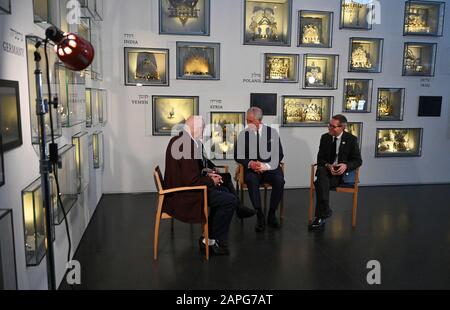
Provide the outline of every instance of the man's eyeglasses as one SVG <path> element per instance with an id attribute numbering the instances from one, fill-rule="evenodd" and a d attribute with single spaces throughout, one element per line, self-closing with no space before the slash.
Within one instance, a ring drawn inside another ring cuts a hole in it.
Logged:
<path id="1" fill-rule="evenodd" d="M 335 129 L 337 128 L 344 127 L 341 125 L 332 125 L 331 123 L 327 125 L 329 126 L 328 127 Z"/>

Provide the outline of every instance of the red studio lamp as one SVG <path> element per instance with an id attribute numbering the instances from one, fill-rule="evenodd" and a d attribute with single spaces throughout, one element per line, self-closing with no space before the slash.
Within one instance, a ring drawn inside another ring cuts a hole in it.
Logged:
<path id="1" fill-rule="evenodd" d="M 75 34 L 71 33 L 65 33 L 53 26 L 46 29 L 46 38 L 55 43 L 54 49 L 60 60 L 65 64 L 67 68 L 77 72 L 85 69 L 92 63 L 95 54 L 94 49 L 91 43 Z"/>

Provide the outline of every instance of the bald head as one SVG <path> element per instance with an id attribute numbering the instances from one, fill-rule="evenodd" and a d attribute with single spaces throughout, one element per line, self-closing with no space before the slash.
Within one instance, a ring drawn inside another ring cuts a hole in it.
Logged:
<path id="1" fill-rule="evenodd" d="M 194 139 L 202 139 L 203 137 L 203 130 L 205 126 L 205 124 L 204 120 L 202 116 L 194 115 L 188 118 L 185 123 L 191 134 Z"/>

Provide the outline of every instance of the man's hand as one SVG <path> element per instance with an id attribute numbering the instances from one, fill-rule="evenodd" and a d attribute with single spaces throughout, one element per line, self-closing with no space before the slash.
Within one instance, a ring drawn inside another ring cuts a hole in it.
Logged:
<path id="1" fill-rule="evenodd" d="M 261 168 L 261 163 L 260 163 L 256 161 L 250 161 L 249 165 L 250 169 L 258 173 L 260 172 L 258 172 Z"/>
<path id="2" fill-rule="evenodd" d="M 254 170 L 258 173 L 262 173 L 268 170 L 269 170 L 269 169 L 266 164 L 258 161 L 257 164 L 258 162 L 259 166 L 257 170 Z"/>
<path id="3" fill-rule="evenodd" d="M 217 174 L 213 173 L 209 173 L 211 174 L 208 174 L 208 178 L 209 176 L 213 181 L 216 187 L 217 186 L 221 186 L 222 183 L 223 185 L 223 181 L 221 176 Z"/>
<path id="4" fill-rule="evenodd" d="M 339 176 L 344 174 L 347 170 L 347 165 L 342 163 L 340 164 L 339 164 L 333 167 L 337 167 L 336 168 L 334 171 L 335 174 L 333 175 L 337 175 Z"/>

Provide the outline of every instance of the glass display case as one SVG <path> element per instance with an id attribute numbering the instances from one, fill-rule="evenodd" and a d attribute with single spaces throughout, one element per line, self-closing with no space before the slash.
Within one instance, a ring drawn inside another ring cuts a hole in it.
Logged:
<path id="1" fill-rule="evenodd" d="M 98 91 L 98 109 L 99 123 L 105 126 L 107 122 L 107 90 L 103 89 L 99 90 Z"/>
<path id="2" fill-rule="evenodd" d="M 369 79 L 344 79 L 344 86 L 343 109 L 343 113 L 371 113 L 372 97 L 372 90 L 373 80 Z"/>
<path id="3" fill-rule="evenodd" d="M 76 157 L 76 147 L 72 144 L 67 144 L 59 149 L 60 165 L 57 170 L 57 179 L 59 183 L 59 190 L 54 191 L 54 193 L 59 193 L 65 212 L 68 213 L 75 204 L 78 198 L 78 190 L 79 178 Z M 54 214 L 55 223 L 58 224 L 62 223 L 64 216 L 60 203 L 54 205 Z M 54 196 L 56 201 L 57 196 Z"/>
<path id="4" fill-rule="evenodd" d="M 153 110 L 153 124 L 152 131 L 154 136 L 170 136 L 173 130 L 175 132 L 179 130 L 178 125 L 183 124 L 190 116 L 199 114 L 199 97 L 195 96 L 152 96 Z"/>
<path id="5" fill-rule="evenodd" d="M 99 102 L 98 89 L 86 88 L 85 92 L 86 108 L 86 127 L 93 127 L 98 125 L 99 123 Z"/>
<path id="6" fill-rule="evenodd" d="M 56 27 L 60 28 L 62 23 L 64 26 L 64 22 L 65 16 L 61 16 L 62 10 L 61 5 L 65 5 L 65 3 L 61 3 L 61 1 L 55 0 L 33 0 L 33 9 L 34 23 L 41 27 L 45 29 L 52 25 L 56 26 Z"/>
<path id="7" fill-rule="evenodd" d="M 169 86 L 169 49 L 159 49 L 133 48 L 125 47 L 124 51 L 125 53 L 125 86 Z"/>
<path id="8" fill-rule="evenodd" d="M 15 254 L 14 228 L 13 221 L 13 211 L 9 209 L 8 210 L 0 209 L 0 291 L 11 290 L 18 290 L 17 279 L 17 274 Z"/>
<path id="9" fill-rule="evenodd" d="M 404 106 L 405 96 L 405 88 L 378 88 L 377 105 L 377 121 L 402 121 L 403 119 Z"/>
<path id="10" fill-rule="evenodd" d="M 234 159 L 234 149 L 235 143 L 240 132 L 244 129 L 245 123 L 245 112 L 211 112 L 211 153 L 213 159 Z"/>
<path id="11" fill-rule="evenodd" d="M 102 56 L 103 52 L 102 39 L 102 23 L 91 19 L 90 21 L 91 43 L 96 51 L 95 56 L 90 67 L 91 79 L 94 80 L 103 80 L 103 60 Z"/>
<path id="12" fill-rule="evenodd" d="M 81 72 L 68 69 L 61 63 L 55 63 L 55 73 L 57 77 L 57 82 L 59 102 L 59 107 L 58 111 L 61 117 L 61 122 L 63 127 L 72 127 L 86 121 L 86 114 L 85 107 L 86 109 L 85 96 L 85 76 Z"/>
<path id="13" fill-rule="evenodd" d="M 299 56 L 295 54 L 265 53 L 265 70 L 264 81 L 267 83 L 298 83 L 298 60 Z"/>
<path id="14" fill-rule="evenodd" d="M 350 38 L 349 72 L 379 73 L 382 71 L 383 39 L 371 38 Z"/>
<path id="15" fill-rule="evenodd" d="M 210 0 L 159 0 L 159 34 L 186 35 L 199 35 L 210 36 Z"/>
<path id="16" fill-rule="evenodd" d="M 104 6 L 103 0 L 79 0 L 80 6 L 82 13 L 85 17 L 89 17 L 99 21 L 103 20 L 103 4 Z"/>
<path id="17" fill-rule="evenodd" d="M 423 128 L 378 128 L 377 131 L 376 157 L 421 157 L 422 143 Z"/>
<path id="18" fill-rule="evenodd" d="M 403 71 L 403 76 L 434 76 L 435 72 L 435 66 L 437 47 L 437 43 L 426 43 L 406 42 L 404 46 Z"/>
<path id="19" fill-rule="evenodd" d="M 11 0 L 0 0 L 0 15 L 3 14 L 11 14 Z M 0 288 L 1 290 L 1 286 Z"/>
<path id="20" fill-rule="evenodd" d="M 300 10 L 298 14 L 299 21 L 298 32 L 298 46 L 305 47 L 313 47 L 330 48 L 332 44 L 333 16 L 333 12 L 315 11 L 304 10 Z"/>
<path id="21" fill-rule="evenodd" d="M 350 133 L 356 137 L 357 137 L 358 143 L 359 148 L 361 149 L 362 145 L 362 139 L 363 123 L 361 122 L 348 122 L 345 130 Z"/>
<path id="22" fill-rule="evenodd" d="M 98 131 L 98 132 L 93 133 L 92 137 L 93 153 L 93 157 L 94 169 L 99 169 L 103 168 L 104 162 L 104 141 L 103 132 Z"/>
<path id="23" fill-rule="evenodd" d="M 373 17 L 374 1 L 345 0 L 341 0 L 341 5 L 340 28 L 342 29 L 346 28 L 348 29 L 371 30 L 373 22 L 372 21 Z"/>
<path id="24" fill-rule="evenodd" d="M 418 116 L 421 117 L 439 117 L 441 116 L 441 112 L 443 97 L 441 96 L 420 96 L 419 101 L 419 109 Z"/>
<path id="25" fill-rule="evenodd" d="M 304 96 L 282 96 L 282 113 L 283 127 L 303 127 L 314 126 L 325 127 L 329 124 L 332 114 L 334 97 Z"/>
<path id="26" fill-rule="evenodd" d="M 303 89 L 337 89 L 337 82 L 339 57 L 338 55 L 316 54 L 305 54 L 304 56 Z"/>
<path id="27" fill-rule="evenodd" d="M 81 11 L 84 17 L 95 18 L 97 15 L 96 7 L 97 5 L 97 1 L 99 0 L 78 0 L 78 1 L 80 5 Z"/>
<path id="28" fill-rule="evenodd" d="M 5 152 L 21 146 L 23 143 L 22 137 L 21 118 L 19 88 L 19 81 L 0 80 L 0 134 L 2 138 L 3 151 Z"/>
<path id="29" fill-rule="evenodd" d="M 425 1 L 420 1 L 412 0 L 410 1 L 406 1 L 405 5 L 404 28 L 404 35 L 412 35 L 435 36 L 442 36 L 443 32 L 445 9 L 445 2 Z"/>
<path id="30" fill-rule="evenodd" d="M 292 5 L 292 0 L 244 0 L 244 44 L 257 45 L 266 45 L 289 46 L 291 45 L 291 27 Z"/>
<path id="31" fill-rule="evenodd" d="M 273 116 L 277 115 L 277 94 L 275 93 L 251 93 L 250 96 L 250 107 L 256 107 L 260 108 L 263 112 L 264 117 L 265 116 Z"/>
<path id="32" fill-rule="evenodd" d="M 36 92 L 35 77 L 34 73 L 35 69 L 34 55 L 35 49 L 34 45 L 36 44 L 38 38 L 34 37 L 26 36 L 27 50 L 28 78 L 29 101 L 31 124 L 31 130 L 32 144 L 39 144 L 39 123 L 36 111 L 36 101 L 37 97 Z M 58 138 L 62 136 L 61 116 L 56 109 L 52 108 L 51 110 L 55 137 Z M 54 46 L 48 46 L 49 68 L 55 68 L 57 54 L 51 50 Z M 49 73 L 50 77 L 50 85 L 52 92 L 52 98 L 57 95 L 55 83 L 55 71 L 51 69 Z M 48 100 L 48 83 L 46 74 L 42 74 L 42 84 L 43 98 Z M 44 117 L 47 141 L 50 141 L 51 137 L 50 122 L 50 117 L 48 112 Z M 41 47 L 40 51 L 43 58 L 44 59 L 43 51 Z"/>
<path id="33" fill-rule="evenodd" d="M 75 155 L 76 165 L 78 173 L 78 180 L 77 185 L 79 195 L 84 191 L 89 183 L 89 141 L 88 139 L 89 137 L 87 132 L 81 132 L 72 137 L 72 142 L 75 147 Z"/>
<path id="34" fill-rule="evenodd" d="M 95 13 L 94 19 L 98 21 L 103 21 L 104 15 L 104 0 L 96 0 L 95 5 Z"/>
<path id="35" fill-rule="evenodd" d="M 5 177 L 4 154 L 3 150 L 2 137 L 1 132 L 0 135 L 0 187 L 4 185 L 5 183 Z"/>
<path id="36" fill-rule="evenodd" d="M 196 80 L 220 80 L 220 43 L 206 43 L 184 42 L 176 42 L 177 50 L 177 71 L 177 79 Z"/>
<path id="37" fill-rule="evenodd" d="M 91 42 L 91 19 L 86 17 L 82 17 L 80 18 L 80 22 L 77 26 L 76 34 L 80 36 L 82 38 L 90 42 Z"/>
<path id="38" fill-rule="evenodd" d="M 43 202 L 43 195 L 41 189 L 41 180 L 40 178 L 36 180 L 22 191 L 22 202 L 24 221 L 25 250 L 26 256 L 26 266 L 38 266 L 46 254 L 45 241 L 45 212 Z"/>

